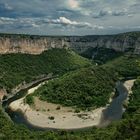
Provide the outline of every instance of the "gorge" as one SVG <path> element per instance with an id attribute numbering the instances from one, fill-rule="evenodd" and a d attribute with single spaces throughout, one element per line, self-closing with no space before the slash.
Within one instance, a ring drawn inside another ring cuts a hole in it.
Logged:
<path id="1" fill-rule="evenodd" d="M 62 136 L 76 139 L 80 138 L 84 139 L 90 137 L 92 138 L 107 137 L 115 139 L 125 137 L 125 139 L 129 135 L 136 135 L 138 138 L 139 128 L 139 94 L 140 59 L 140 32 L 132 32 L 115 35 L 87 36 L 42 36 L 1 34 L 0 37 L 0 95 L 2 107 L 0 110 L 0 127 L 1 131 L 0 134 L 14 135 L 14 130 L 18 136 L 22 134 L 26 137 L 28 132 L 28 136 L 39 138 L 39 135 L 55 137 L 61 140 Z M 55 78 L 42 85 L 36 89 L 36 86 L 48 79 L 48 74 Z M 27 91 L 35 86 L 36 90 L 26 98 Z M 22 110 L 22 106 L 25 114 L 18 112 L 18 108 Z M 122 81 L 125 83 L 121 83 L 115 86 L 116 81 Z M 127 133 L 123 136 L 123 131 L 127 130 L 131 132 Z M 10 110 L 7 108 L 11 102 Z M 46 126 L 48 122 L 52 122 L 47 127 Z M 70 132 L 64 131 L 70 129 L 72 130 Z M 84 118 L 80 118 L 83 114 L 85 115 Z M 47 116 L 41 118 L 42 114 Z M 71 118 L 65 116 L 67 113 Z M 66 114 L 62 115 L 64 110 Z M 12 120 L 8 120 L 10 116 Z M 78 132 L 74 130 L 78 128 Z M 116 94 L 111 94 L 116 91 Z M 68 112 L 67 109 L 71 111 L 73 112 Z M 30 120 L 29 123 L 26 117 Z M 52 131 L 56 129 L 59 131 Z M 29 116 L 32 114 L 34 117 Z M 92 118 L 93 115 L 96 118 Z"/>
<path id="2" fill-rule="evenodd" d="M 81 36 L 46 36 L 26 35 L 22 35 L 14 34 L 16 35 L 8 34 L 1 34 L 0 37 L 0 54 L 11 53 L 23 53 L 34 54 L 38 54 L 42 53 L 42 52 L 52 48 L 69 48 L 79 53 L 80 54 L 90 48 L 107 48 L 122 52 L 125 52 L 129 50 L 132 50 L 134 54 L 140 54 L 140 32 L 128 32 L 130 33 L 125 33 L 113 35 L 101 35 Z"/>

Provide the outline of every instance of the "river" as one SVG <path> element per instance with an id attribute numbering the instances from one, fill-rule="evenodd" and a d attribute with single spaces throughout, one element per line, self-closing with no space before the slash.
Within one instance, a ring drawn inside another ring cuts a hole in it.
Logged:
<path id="1" fill-rule="evenodd" d="M 110 122 L 114 121 L 119 120 L 122 118 L 122 115 L 124 111 L 123 106 L 123 102 L 127 99 L 128 93 L 127 89 L 126 88 L 123 83 L 124 82 L 117 82 L 116 85 L 116 91 L 117 95 L 112 101 L 106 108 L 107 109 L 103 110 L 101 119 L 100 124 L 101 128 L 103 126 L 107 126 Z M 8 108 L 9 104 L 14 101 L 23 97 L 27 94 L 27 90 L 45 81 L 41 81 L 37 83 L 36 84 L 31 86 L 26 89 L 22 90 L 19 92 L 14 96 L 8 100 L 2 103 L 3 107 L 12 120 L 14 122 L 18 124 L 22 124 L 26 125 L 29 129 L 38 130 L 46 130 L 46 128 L 43 128 L 35 126 L 29 123 L 23 113 L 19 111 L 13 111 Z M 48 131 L 48 128 L 47 129 Z"/>
<path id="2" fill-rule="evenodd" d="M 101 122 L 100 121 L 101 126 L 107 126 L 110 122 L 118 120 L 120 120 L 122 117 L 123 111 L 124 113 L 123 102 L 127 99 L 128 93 L 128 92 L 126 88 L 123 84 L 122 82 L 117 82 L 116 85 L 116 91 L 117 97 L 115 97 L 109 105 L 103 112 Z"/>

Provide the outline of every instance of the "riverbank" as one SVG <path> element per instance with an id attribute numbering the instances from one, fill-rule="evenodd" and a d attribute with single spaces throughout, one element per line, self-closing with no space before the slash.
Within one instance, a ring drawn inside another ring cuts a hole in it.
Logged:
<path id="1" fill-rule="evenodd" d="M 27 104 L 25 104 L 24 99 L 25 97 L 22 98 L 13 102 L 9 105 L 10 109 L 14 111 L 20 110 L 22 112 L 29 123 L 35 126 L 43 128 L 63 129 L 80 129 L 95 126 L 100 126 L 101 124 L 101 119 L 104 111 L 109 105 L 89 111 L 82 111 L 78 113 L 71 107 L 64 107 L 60 105 L 55 104 L 41 101 L 36 97 L 34 97 L 34 105 L 35 106 L 31 107 Z M 128 91 L 129 94 L 130 92 L 135 80 L 129 80 L 125 82 L 124 81 L 124 86 Z M 27 94 L 31 94 L 43 84 L 45 83 L 43 83 L 33 88 L 29 89 Z"/>
<path id="2" fill-rule="evenodd" d="M 36 110 L 33 109 L 29 106 L 24 104 L 23 100 L 19 99 L 15 104 L 11 104 L 10 106 L 12 110 L 21 110 L 24 114 L 28 122 L 33 125 L 36 126 L 44 128 L 64 129 L 79 129 L 87 127 L 95 126 L 99 124 L 101 115 L 104 108 L 99 108 L 92 111 L 88 111 L 84 112 L 82 111 L 79 113 L 75 113 L 75 110 L 69 107 L 65 107 L 59 106 L 61 108 L 58 111 L 58 105 L 53 104 L 51 103 L 43 102 L 37 99 L 35 99 L 36 105 Z M 37 103 L 38 101 L 38 105 Z"/>
<path id="3" fill-rule="evenodd" d="M 128 80 L 124 82 L 124 85 L 128 92 L 128 95 L 126 101 L 125 100 L 124 105 L 128 105 L 129 103 L 129 99 L 132 93 L 132 88 L 134 84 L 134 82 L 137 80 L 135 79 L 131 80 Z"/>
<path id="4" fill-rule="evenodd" d="M 132 92 L 132 88 L 134 84 L 134 82 L 137 80 L 135 79 L 131 80 L 128 80 L 124 82 L 124 85 L 128 91 L 129 94 L 133 93 Z"/>
<path id="5" fill-rule="evenodd" d="M 2 100 L 2 103 L 8 101 L 10 99 L 11 99 L 17 94 L 21 91 L 24 90 L 31 88 L 37 85 L 40 85 L 37 83 L 43 83 L 44 81 L 52 79 L 58 77 L 56 76 L 52 76 L 51 72 L 50 74 L 49 74 L 46 76 L 38 79 L 32 82 L 28 83 L 26 83 L 22 84 L 22 83 L 17 86 L 13 89 L 12 88 L 12 93 L 11 94 L 7 94 L 7 95 L 6 99 Z"/>
<path id="6" fill-rule="evenodd" d="M 29 123 L 35 126 L 45 128 L 64 129 L 79 129 L 94 126 L 98 126 L 100 122 L 102 111 L 106 108 L 104 107 L 98 108 L 94 110 L 90 111 L 82 111 L 78 113 L 71 107 L 64 107 L 60 105 L 50 103 L 41 101 L 36 97 L 35 98 L 34 106 L 33 108 L 24 102 L 25 97 L 22 98 L 13 102 L 9 105 L 9 108 L 14 111 L 20 110 L 24 115 Z M 35 87 L 28 90 L 28 94 L 30 94 L 32 93 L 44 83 L 42 83 Z"/>
<path id="7" fill-rule="evenodd" d="M 7 96 L 7 93 L 5 89 L 0 89 L 0 102 L 3 100 L 4 96 Z"/>

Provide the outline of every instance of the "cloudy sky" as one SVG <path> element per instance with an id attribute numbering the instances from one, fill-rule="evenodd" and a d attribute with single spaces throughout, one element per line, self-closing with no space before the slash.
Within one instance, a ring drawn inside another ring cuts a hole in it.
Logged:
<path id="1" fill-rule="evenodd" d="M 31 34 L 54 35 L 80 35 L 101 34 L 111 34 L 130 31 L 140 31 L 140 0 L 0 0 L 0 32 L 13 33 L 26 33 Z"/>

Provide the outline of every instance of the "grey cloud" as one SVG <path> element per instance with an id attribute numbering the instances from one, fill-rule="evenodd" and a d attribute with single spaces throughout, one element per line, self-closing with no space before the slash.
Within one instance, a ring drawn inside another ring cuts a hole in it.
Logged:
<path id="1" fill-rule="evenodd" d="M 24 18 L 12 18 L 4 17 L 0 17 L 0 26 L 2 26 L 6 28 L 8 26 L 12 28 L 25 28 L 38 27 L 38 25 L 36 25 L 35 20 L 36 19 Z"/>
<path id="2" fill-rule="evenodd" d="M 109 11 L 107 11 L 101 10 L 100 12 L 93 15 L 93 18 L 99 18 L 103 17 L 107 15 L 109 15 Z"/>
<path id="3" fill-rule="evenodd" d="M 23 29 L 21 28 L 35 28 L 52 25 L 53 27 L 53 25 L 57 25 L 62 27 L 61 29 L 66 27 L 68 27 L 66 28 L 71 30 L 73 27 L 76 28 L 94 29 L 92 30 L 96 29 L 100 30 L 104 29 L 104 27 L 100 25 L 88 23 L 89 22 L 81 22 L 73 20 L 71 20 L 65 17 L 60 17 L 56 19 L 40 18 L 14 18 L 0 17 L 0 26 L 5 25 L 5 26 L 16 27 L 19 29 L 19 28 Z"/>
<path id="4" fill-rule="evenodd" d="M 127 9 L 122 9 L 124 10 L 117 10 L 112 12 L 112 15 L 115 16 L 119 16 L 128 15 L 129 14 Z"/>
<path id="5" fill-rule="evenodd" d="M 139 30 L 138 26 L 136 26 L 140 21 L 140 0 L 82 0 L 67 0 L 31 0 L 33 1 L 27 0 L 0 0 L 0 31 L 5 31 L 25 32 L 45 34 L 45 33 L 52 34 L 58 33 L 65 34 L 95 34 L 113 32 L 121 31 L 127 24 L 128 28 L 124 30 L 126 30 L 135 27 Z M 78 1 L 73 6 L 73 1 Z M 107 28 L 111 26 L 114 28 Z M 120 26 L 122 29 L 119 29 Z"/>
<path id="6" fill-rule="evenodd" d="M 58 24 L 64 26 L 70 26 L 82 28 L 82 27 L 91 28 L 91 24 L 86 22 L 79 22 L 71 20 L 65 17 L 60 17 L 57 19 L 40 18 L 14 18 L 0 17 L 0 25 L 5 24 L 14 24 L 12 25 L 16 24 L 17 26 L 20 25 L 22 25 L 18 27 L 36 27 L 46 24 Z"/>
<path id="7" fill-rule="evenodd" d="M 95 14 L 94 13 L 93 18 L 101 18 L 105 16 L 121 16 L 128 15 L 128 13 L 127 9 L 122 9 L 124 10 L 113 10 L 115 11 L 109 10 L 104 10 L 98 11 L 100 12 Z"/>

